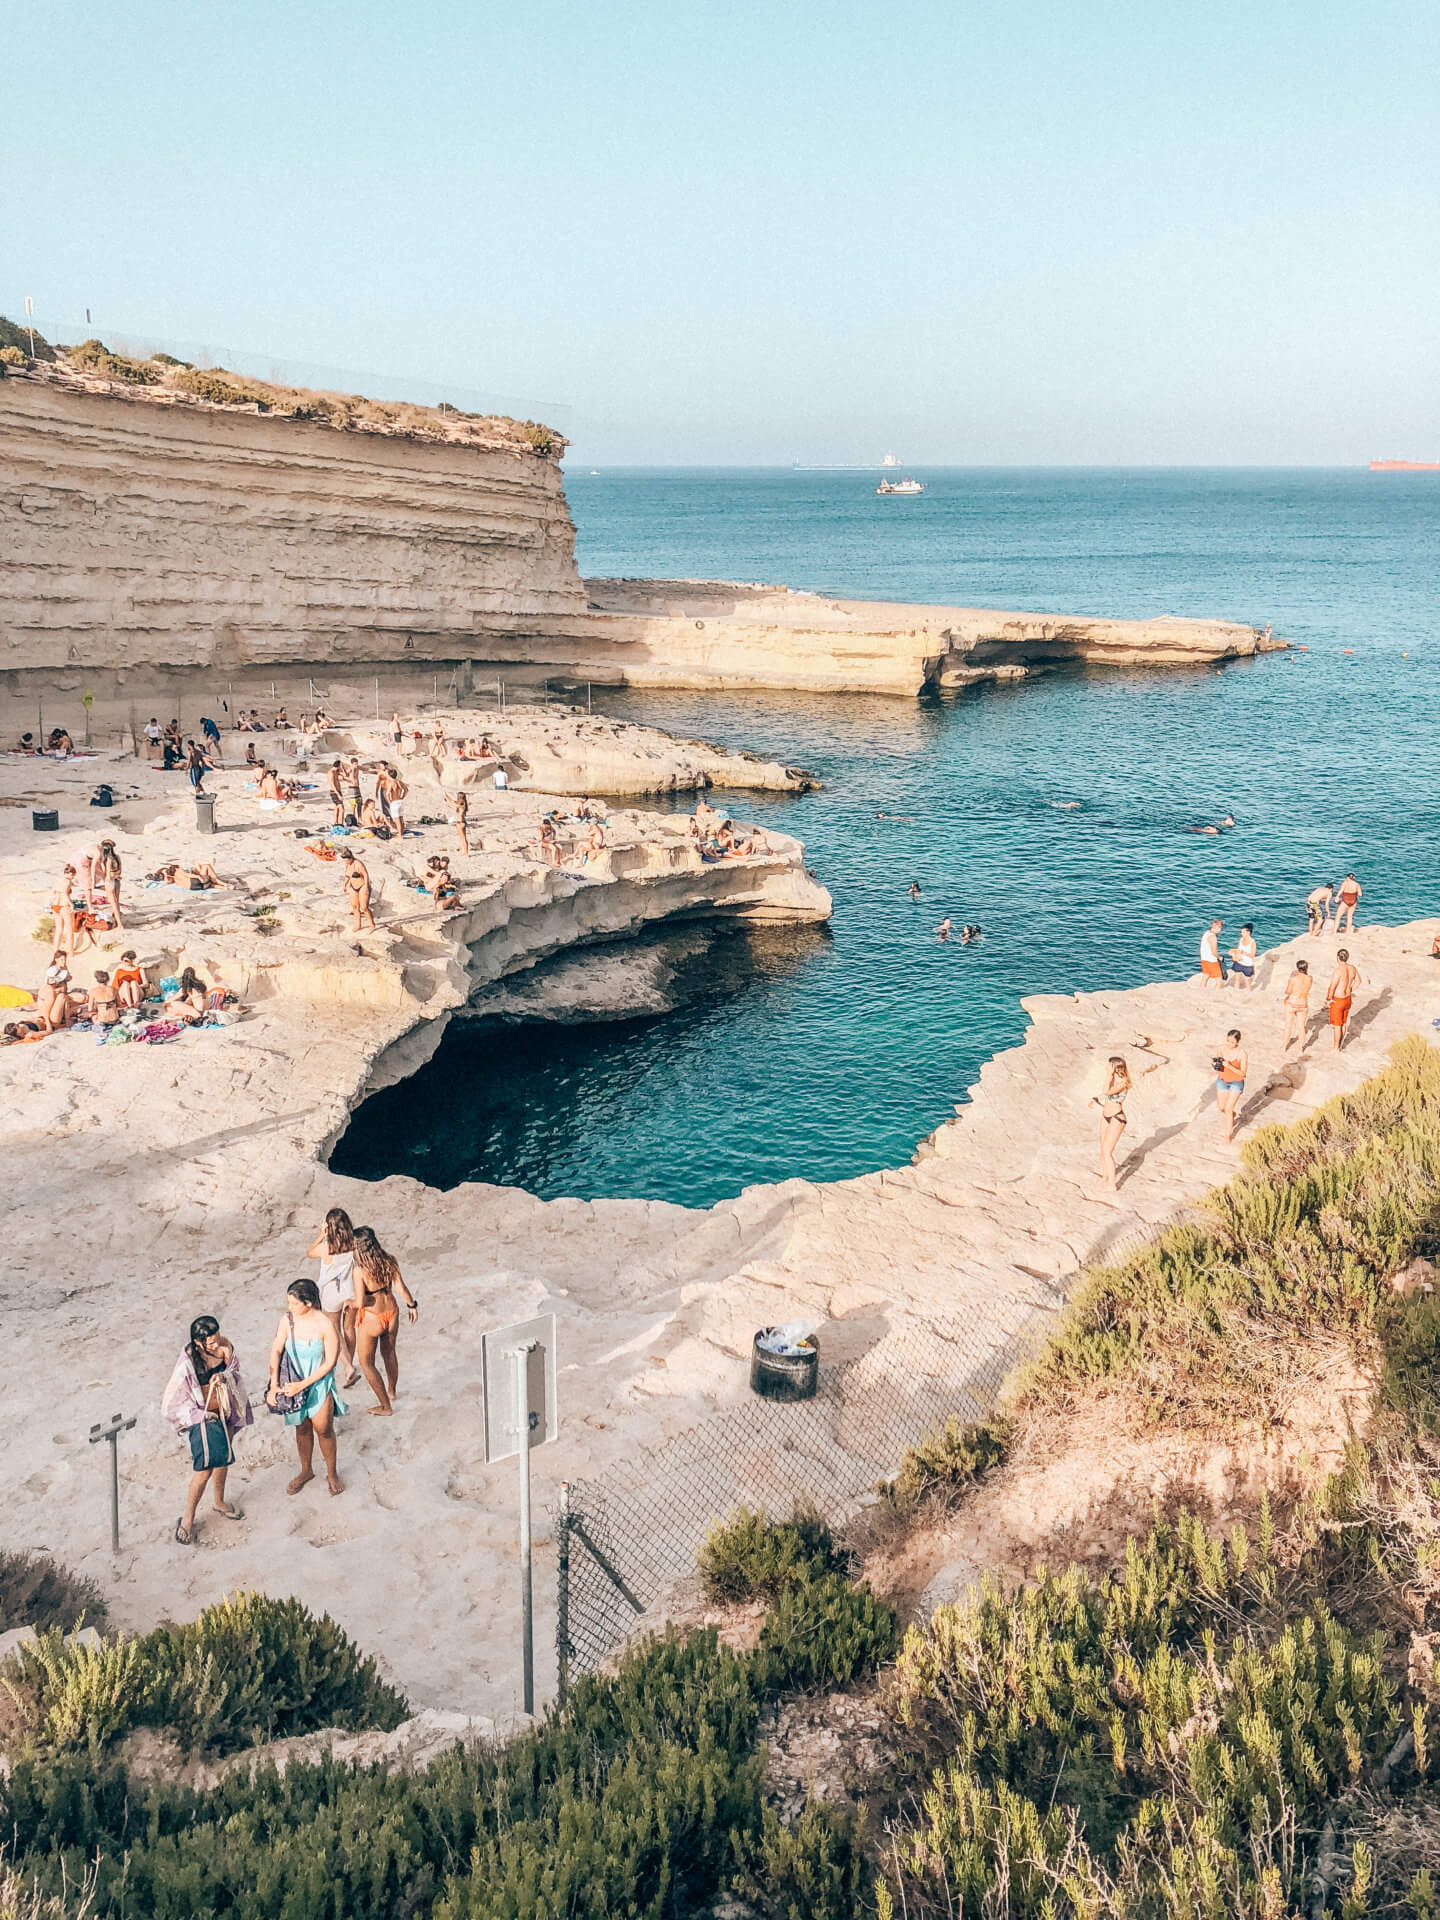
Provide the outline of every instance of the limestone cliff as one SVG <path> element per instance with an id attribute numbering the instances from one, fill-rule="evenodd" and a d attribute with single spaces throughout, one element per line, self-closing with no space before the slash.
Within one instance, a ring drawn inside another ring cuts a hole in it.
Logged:
<path id="1" fill-rule="evenodd" d="M 0 669 L 271 664 L 422 658 L 456 660 L 493 651 L 493 639 L 585 605 L 574 562 L 572 529 L 557 464 L 526 448 L 361 431 L 198 404 L 161 404 L 31 376 L 0 380 Z"/>
<path id="2" fill-rule="evenodd" d="M 537 671 L 601 684 L 705 689 L 743 687 L 913 694 L 988 679 L 1012 678 L 1062 662 L 1186 665 L 1250 655 L 1272 643 L 1249 626 L 1204 619 L 1117 620 L 835 600 L 782 587 L 685 580 L 580 580 L 557 457 L 564 441 L 526 424 L 268 388 L 249 404 L 219 376 L 167 372 L 170 384 L 129 386 L 104 374 L 107 363 L 150 373 L 92 346 L 100 368 L 32 364 L 0 383 L 0 671 L 343 666 L 392 661 Z"/>

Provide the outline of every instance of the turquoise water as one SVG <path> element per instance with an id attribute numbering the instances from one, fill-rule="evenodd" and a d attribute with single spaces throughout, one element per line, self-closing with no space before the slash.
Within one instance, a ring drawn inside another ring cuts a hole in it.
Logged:
<path id="1" fill-rule="evenodd" d="M 337 1168 L 371 1177 L 402 1170 L 445 1187 L 467 1177 L 522 1185 L 541 1194 L 636 1195 L 705 1204 L 758 1180 L 841 1177 L 908 1160 L 916 1141 L 947 1116 L 986 1058 L 1023 1035 L 1022 994 L 1131 985 L 1195 970 L 1200 929 L 1218 912 L 1231 932 L 1252 918 L 1262 947 L 1302 930 L 1304 893 L 1353 866 L 1365 889 L 1362 914 L 1389 921 L 1440 911 L 1436 717 L 1440 685 L 1440 477 L 1337 472 L 985 473 L 930 473 L 921 500 L 877 500 L 871 475 L 637 473 L 568 480 L 585 572 L 782 580 L 846 595 L 1077 612 L 1216 614 L 1273 626 L 1310 650 L 1207 671 L 1074 670 L 943 700 L 751 695 L 615 695 L 604 702 L 615 714 L 747 747 L 822 774 L 823 792 L 736 807 L 799 836 L 836 904 L 830 931 L 723 940 L 713 959 L 713 992 L 673 1016 L 575 1029 L 451 1035 L 420 1075 L 366 1103 L 336 1154 Z M 939 945 L 932 930 L 944 914 L 985 927 L 981 946 Z M 1217 839 L 1187 831 L 1229 811 L 1238 825 Z"/>

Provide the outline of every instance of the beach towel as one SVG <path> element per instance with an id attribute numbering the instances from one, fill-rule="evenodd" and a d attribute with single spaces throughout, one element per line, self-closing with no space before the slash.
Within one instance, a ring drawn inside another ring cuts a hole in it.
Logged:
<path id="1" fill-rule="evenodd" d="M 34 1004 L 34 994 L 16 986 L 0 984 L 0 1007 L 22 1007 Z"/>

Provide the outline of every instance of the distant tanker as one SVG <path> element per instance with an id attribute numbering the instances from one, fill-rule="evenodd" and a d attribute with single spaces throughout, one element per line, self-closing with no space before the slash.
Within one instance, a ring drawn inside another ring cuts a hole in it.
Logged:
<path id="1" fill-rule="evenodd" d="M 1371 460 L 1370 471 L 1440 471 L 1440 462 L 1421 462 L 1394 459 L 1390 460 Z"/>

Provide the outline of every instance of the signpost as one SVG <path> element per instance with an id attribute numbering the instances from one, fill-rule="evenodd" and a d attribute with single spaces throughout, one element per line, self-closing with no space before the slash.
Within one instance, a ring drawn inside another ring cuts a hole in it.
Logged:
<path id="1" fill-rule="evenodd" d="M 108 1427 L 97 1423 L 91 1426 L 89 1436 L 91 1445 L 103 1440 L 110 1442 L 112 1458 L 111 1492 L 112 1552 L 119 1553 L 118 1438 L 121 1432 L 128 1431 L 136 1426 L 138 1415 L 125 1420 L 119 1412 L 111 1416 Z"/>
<path id="2" fill-rule="evenodd" d="M 555 1316 L 551 1314 L 483 1335 L 482 1350 L 483 1427 L 487 1465 L 517 1454 L 520 1462 L 520 1528 L 523 1707 L 526 1714 L 534 1713 L 534 1668 L 531 1491 L 530 1454 L 532 1448 L 557 1438 Z"/>

